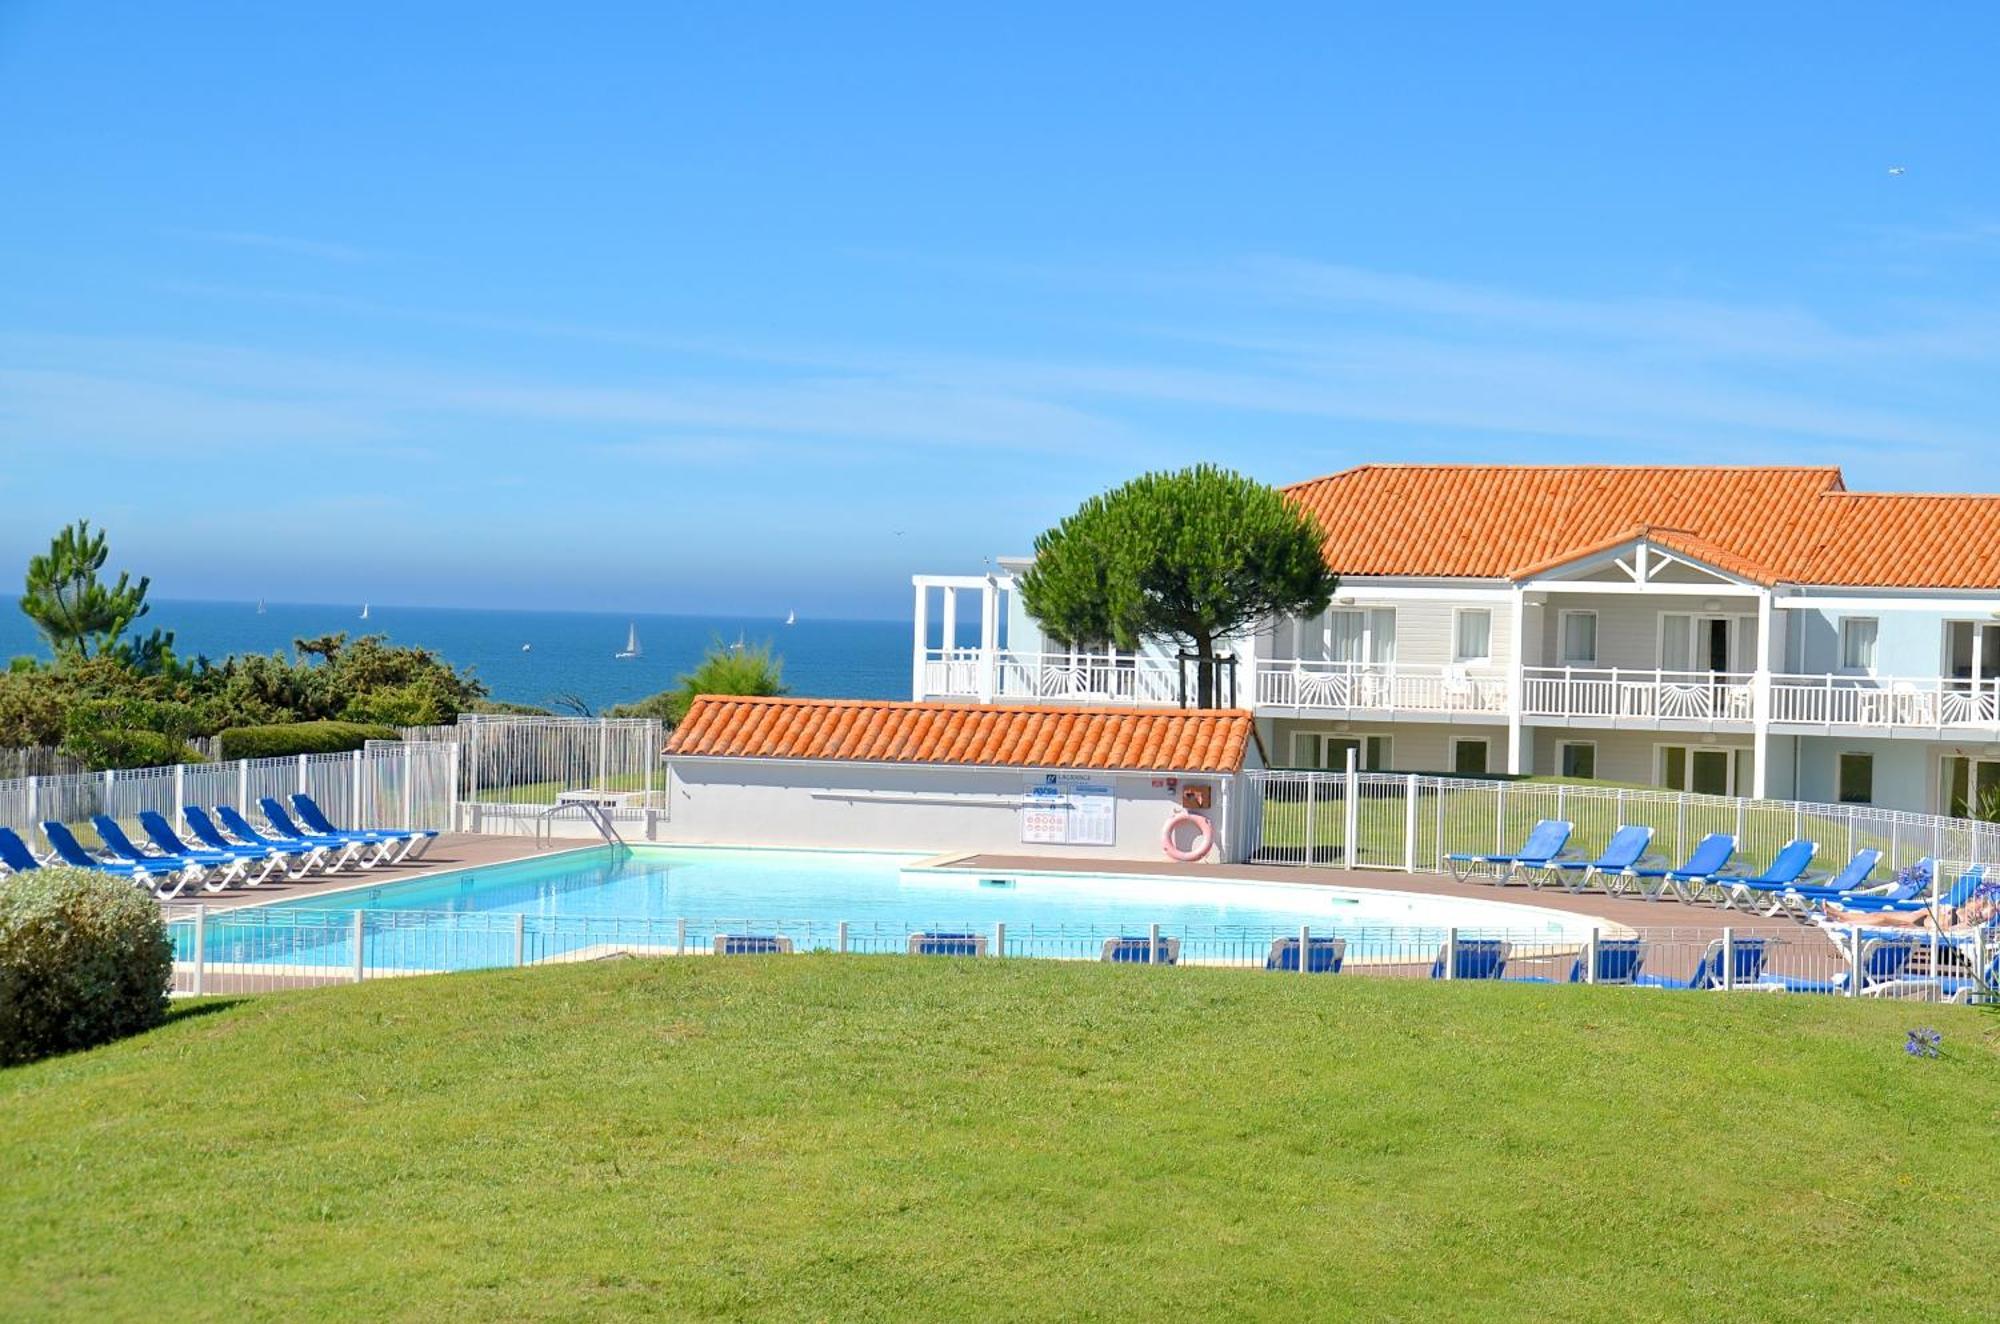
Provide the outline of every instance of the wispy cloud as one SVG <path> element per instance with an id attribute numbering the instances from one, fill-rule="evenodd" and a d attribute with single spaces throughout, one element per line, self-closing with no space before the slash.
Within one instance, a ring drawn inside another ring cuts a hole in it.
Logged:
<path id="1" fill-rule="evenodd" d="M 379 253 L 346 243 L 252 231 L 204 229 L 182 229 L 170 232 L 183 237 L 230 247 L 261 250 L 320 261 L 344 263 L 361 263 L 377 260 Z"/>

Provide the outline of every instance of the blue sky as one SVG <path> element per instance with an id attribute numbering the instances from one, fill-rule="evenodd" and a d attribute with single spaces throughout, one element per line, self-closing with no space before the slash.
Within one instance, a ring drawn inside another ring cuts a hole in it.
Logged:
<path id="1" fill-rule="evenodd" d="M 1017 550 L 1087 494 L 1144 469 L 1211 459 L 1281 482 L 1372 460 L 1839 462 L 1857 487 L 1987 489 L 2000 425 L 2000 105 L 1989 76 L 2000 16 L 1990 5 L 1520 5 L 1188 8 L 547 5 L 0 4 L 0 565 L 16 564 L 74 514 L 109 525 L 118 562 L 151 573 L 160 596 L 900 616 L 911 571 L 977 569 L 984 554 Z"/>

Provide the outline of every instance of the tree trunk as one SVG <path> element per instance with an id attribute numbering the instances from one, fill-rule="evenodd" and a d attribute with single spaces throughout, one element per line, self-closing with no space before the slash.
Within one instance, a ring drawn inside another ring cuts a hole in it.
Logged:
<path id="1" fill-rule="evenodd" d="M 1216 686 L 1216 668 L 1214 642 L 1212 638 L 1204 635 L 1196 638 L 1197 662 L 1197 707 L 1207 709 L 1215 706 Z"/>

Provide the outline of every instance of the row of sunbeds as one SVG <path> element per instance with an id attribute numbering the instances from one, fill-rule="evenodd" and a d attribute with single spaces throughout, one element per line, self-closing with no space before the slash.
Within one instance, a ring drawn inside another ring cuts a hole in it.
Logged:
<path id="1" fill-rule="evenodd" d="M 67 824 L 51 819 L 41 826 L 50 851 L 39 856 L 16 831 L 0 827 L 0 872 L 21 873 L 52 865 L 90 869 L 126 879 L 163 899 L 174 899 L 191 886 L 212 894 L 233 886 L 254 887 L 278 875 L 294 880 L 348 870 L 358 871 L 421 857 L 439 834 L 433 829 L 346 829 L 336 826 L 309 794 L 296 793 L 289 808 L 273 796 L 257 802 L 265 824 L 257 827 L 233 806 L 184 807 L 185 837 L 159 811 L 141 811 L 136 819 L 148 842 L 134 842 L 122 823 L 105 813 L 90 820 L 102 845 L 98 852 L 86 847 Z"/>
<path id="2" fill-rule="evenodd" d="M 1966 903 L 1985 881 L 1982 867 L 1969 868 L 1940 899 L 1930 897 L 1936 863 L 1927 856 L 1886 881 L 1872 881 L 1883 854 L 1874 848 L 1862 848 L 1833 876 L 1811 873 L 1819 845 L 1801 837 L 1785 844 L 1762 871 L 1751 872 L 1737 861 L 1737 838 L 1729 833 L 1712 833 L 1703 837 L 1679 866 L 1651 854 L 1654 830 L 1645 825 L 1621 825 L 1593 859 L 1570 850 L 1573 825 L 1564 819 L 1538 821 L 1516 852 L 1505 854 L 1451 854 L 1445 858 L 1452 876 L 1462 882 L 1483 872 L 1499 883 L 1521 881 L 1532 887 L 1556 884 L 1576 893 L 1593 889 L 1650 900 L 1677 899 L 1688 904 L 1712 904 L 1769 916 L 1788 915 L 1805 921 L 1817 918 L 1829 902 L 1856 912 L 1911 911 L 1937 905 L 1950 910 Z"/>
<path id="3" fill-rule="evenodd" d="M 1891 938 L 1867 938 L 1847 969 L 1826 980 L 1778 974 L 1766 969 L 1771 943 L 1765 938 L 1749 936 L 1710 940 L 1685 977 L 1645 970 L 1646 949 L 1640 938 L 1601 938 L 1576 953 L 1564 980 L 1538 974 L 1509 973 L 1512 945 L 1500 939 L 1464 938 L 1440 945 L 1427 973 L 1430 979 L 1587 983 L 1690 990 L 1732 988 L 1766 991 L 1846 994 L 1851 979 L 1860 995 L 1936 993 L 1948 999 L 1967 997 L 1977 984 L 1970 978 L 1915 977 L 1910 969 L 1924 940 L 1907 932 Z M 1181 939 L 1172 936 L 1130 935 L 1103 939 L 1100 959 L 1106 963 L 1177 966 L 1181 960 Z M 987 935 L 969 931 L 925 931 L 908 935 L 907 952 L 912 955 L 982 957 L 990 954 Z M 776 934 L 717 934 L 712 948 L 715 955 L 789 954 L 795 949 L 791 938 Z M 1307 974 L 1339 974 L 1348 950 L 1344 937 L 1307 937 Z M 1272 940 L 1263 967 L 1269 971 L 1300 972 L 1300 938 L 1286 935 Z"/>

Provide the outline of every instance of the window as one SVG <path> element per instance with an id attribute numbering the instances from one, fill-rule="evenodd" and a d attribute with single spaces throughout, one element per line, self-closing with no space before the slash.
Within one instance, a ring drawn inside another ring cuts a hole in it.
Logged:
<path id="1" fill-rule="evenodd" d="M 1452 761 L 1454 774 L 1462 776 L 1485 776 L 1488 772 L 1488 756 L 1489 742 L 1483 739 L 1459 738 L 1452 741 Z"/>
<path id="2" fill-rule="evenodd" d="M 1873 755 L 1865 753 L 1840 753 L 1838 760 L 1838 799 L 1840 803 L 1857 804 L 1871 804 L 1873 799 Z"/>
<path id="3" fill-rule="evenodd" d="M 1356 751 L 1358 768 L 1363 771 L 1384 771 L 1391 767 L 1392 737 L 1384 735 L 1343 736 L 1299 731 L 1293 735 L 1293 763 L 1298 767 L 1341 771 L 1346 768 L 1347 752 L 1351 749 Z"/>
<path id="4" fill-rule="evenodd" d="M 1947 816 L 1961 818 L 1970 817 L 2000 803 L 2000 760 L 1975 758 L 1949 754 L 1943 759 L 1940 778 L 1942 809 Z"/>
<path id="5" fill-rule="evenodd" d="M 1321 619 L 1299 623 L 1297 639 L 1299 658 L 1310 661 L 1320 660 L 1350 664 L 1388 664 L 1395 660 L 1396 614 L 1394 609 L 1332 609 Z"/>
<path id="6" fill-rule="evenodd" d="M 1458 609 L 1455 618 L 1455 637 L 1454 660 L 1458 662 L 1489 661 L 1491 657 L 1491 611 L 1486 609 Z"/>
<path id="7" fill-rule="evenodd" d="M 1662 745 L 1657 747 L 1655 784 L 1667 789 L 1711 795 L 1736 795 L 1739 787 L 1749 785 L 1751 780 L 1751 750 L 1717 746 Z"/>
<path id="8" fill-rule="evenodd" d="M 1560 613 L 1560 654 L 1563 665 L 1578 665 L 1595 666 L 1597 662 L 1597 615 L 1595 611 L 1571 610 Z"/>
<path id="9" fill-rule="evenodd" d="M 1558 771 L 1562 777 L 1585 779 L 1594 779 L 1596 775 L 1595 760 L 1597 749 L 1595 742 L 1561 742 L 1558 746 Z"/>
<path id="10" fill-rule="evenodd" d="M 1878 622 L 1876 618 L 1851 617 L 1841 620 L 1840 639 L 1841 667 L 1845 670 L 1873 673 L 1875 668 Z"/>

